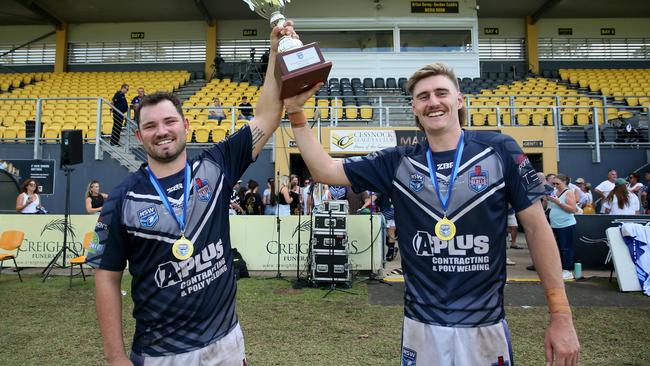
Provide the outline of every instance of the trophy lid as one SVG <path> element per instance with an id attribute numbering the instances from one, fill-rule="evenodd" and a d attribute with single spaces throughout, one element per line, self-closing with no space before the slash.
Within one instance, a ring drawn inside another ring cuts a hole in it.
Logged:
<path id="1" fill-rule="evenodd" d="M 266 19 L 270 19 L 273 13 L 279 12 L 280 14 L 284 9 L 285 5 L 291 1 L 289 0 L 242 0 L 249 5 L 250 9 Z"/>

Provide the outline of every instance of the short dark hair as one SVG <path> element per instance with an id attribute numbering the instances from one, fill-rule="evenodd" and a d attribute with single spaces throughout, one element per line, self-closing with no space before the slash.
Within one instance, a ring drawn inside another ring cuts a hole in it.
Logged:
<path id="1" fill-rule="evenodd" d="M 136 112 L 138 127 L 141 120 L 140 116 L 140 112 L 143 107 L 156 105 L 166 100 L 171 102 L 174 106 L 183 120 L 184 116 L 182 110 L 182 103 L 178 97 L 175 94 L 167 92 L 154 92 L 156 93 L 146 95 L 143 97 L 138 107 Z"/>
<path id="2" fill-rule="evenodd" d="M 127 87 L 128 89 L 129 85 L 127 83 L 123 83 L 120 88 L 121 89 Z"/>

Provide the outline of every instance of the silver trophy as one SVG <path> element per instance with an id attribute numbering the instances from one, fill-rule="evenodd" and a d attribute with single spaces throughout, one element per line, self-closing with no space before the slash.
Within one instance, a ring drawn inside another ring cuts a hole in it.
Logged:
<path id="1" fill-rule="evenodd" d="M 268 19 L 271 24 L 271 27 L 283 26 L 286 19 L 282 13 L 284 10 L 284 6 L 292 0 L 244 0 L 245 3 L 255 12 L 265 19 Z M 298 39 L 293 38 L 289 36 L 283 36 L 280 39 L 280 43 L 278 46 L 278 52 L 282 53 L 302 46 L 302 42 Z"/>
<path id="2" fill-rule="evenodd" d="M 315 42 L 305 45 L 301 41 L 290 36 L 282 36 L 279 40 L 276 72 L 280 74 L 282 80 L 281 95 L 282 99 L 297 95 L 317 84 L 326 81 L 332 66 L 331 61 L 325 61 L 319 47 Z M 271 27 L 283 26 L 286 20 L 282 12 L 285 6 L 291 0 L 243 0 L 251 9 L 264 18 L 269 19 Z"/>

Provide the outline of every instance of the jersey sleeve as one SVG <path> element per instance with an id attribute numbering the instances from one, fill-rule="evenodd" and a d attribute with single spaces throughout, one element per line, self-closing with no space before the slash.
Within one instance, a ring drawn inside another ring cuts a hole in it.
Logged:
<path id="1" fill-rule="evenodd" d="M 94 268 L 115 271 L 121 271 L 126 268 L 128 239 L 121 221 L 122 200 L 123 195 L 116 192 L 111 192 L 108 199 L 104 205 L 95 228 L 95 234 L 87 252 L 87 263 Z"/>
<path id="2" fill-rule="evenodd" d="M 212 148 L 205 152 L 224 169 L 224 173 L 229 185 L 232 186 L 240 179 L 244 172 L 253 161 L 252 156 L 252 137 L 249 125 L 244 125 L 239 131 L 222 141 L 218 143 Z"/>
<path id="3" fill-rule="evenodd" d="M 362 191 L 367 190 L 389 194 L 391 191 L 392 181 L 395 175 L 395 171 L 399 163 L 400 155 L 399 151 L 395 148 L 389 148 L 371 153 L 363 157 L 353 157 L 344 159 L 343 165 L 347 178 L 351 182 L 353 190 L 358 193 Z"/>
<path id="4" fill-rule="evenodd" d="M 543 197 L 545 193 L 544 187 L 530 161 L 518 145 L 515 140 L 506 135 L 502 135 L 505 139 L 504 143 L 505 183 L 506 192 L 509 202 L 514 210 L 517 212 L 524 210 Z"/>

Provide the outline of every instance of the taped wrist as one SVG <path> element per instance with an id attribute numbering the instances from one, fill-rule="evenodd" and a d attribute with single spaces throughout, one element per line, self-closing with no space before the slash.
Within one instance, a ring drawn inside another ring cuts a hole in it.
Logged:
<path id="1" fill-rule="evenodd" d="M 305 116 L 304 112 L 302 109 L 297 111 L 288 113 L 289 120 L 292 128 L 299 128 L 304 126 L 307 124 L 307 120 Z"/>
<path id="2" fill-rule="evenodd" d="M 545 291 L 546 296 L 549 310 L 550 313 L 571 313 L 571 311 L 565 290 L 562 288 L 550 288 Z"/>

